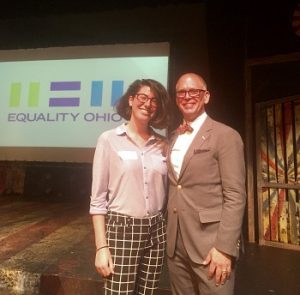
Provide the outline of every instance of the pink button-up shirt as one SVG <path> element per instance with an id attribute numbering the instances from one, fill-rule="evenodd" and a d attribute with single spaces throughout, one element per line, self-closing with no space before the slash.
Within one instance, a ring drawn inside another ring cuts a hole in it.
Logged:
<path id="1" fill-rule="evenodd" d="M 124 124 L 114 129 L 110 130 L 103 133 L 99 136 L 94 156 L 92 190 L 90 206 L 90 214 L 106 214 L 108 210 L 140 218 L 154 215 L 164 210 L 166 203 L 167 175 L 166 158 L 164 154 L 166 143 L 165 139 L 156 134 L 150 137 L 146 145 L 142 148 L 135 145 L 126 132 L 126 126 Z"/>

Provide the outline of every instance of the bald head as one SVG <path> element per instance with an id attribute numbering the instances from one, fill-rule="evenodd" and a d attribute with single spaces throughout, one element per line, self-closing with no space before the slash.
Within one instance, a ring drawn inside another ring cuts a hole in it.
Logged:
<path id="1" fill-rule="evenodd" d="M 207 85 L 205 81 L 200 75 L 193 73 L 186 73 L 179 77 L 179 79 L 177 81 L 176 86 L 176 90 L 178 90 L 178 86 L 182 84 L 183 83 L 188 82 L 192 82 L 198 85 L 201 85 L 203 90 L 204 89 L 207 90 Z"/>

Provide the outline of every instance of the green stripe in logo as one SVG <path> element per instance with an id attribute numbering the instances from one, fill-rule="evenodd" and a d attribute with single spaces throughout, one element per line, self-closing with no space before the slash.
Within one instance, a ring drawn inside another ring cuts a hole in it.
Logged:
<path id="1" fill-rule="evenodd" d="M 36 82 L 32 82 L 34 83 L 30 83 L 29 87 L 28 100 L 28 106 L 30 107 L 34 107 L 38 106 L 39 98 L 40 83 Z"/>
<path id="2" fill-rule="evenodd" d="M 21 83 L 12 83 L 11 86 L 10 97 L 9 102 L 9 106 L 12 107 L 18 107 L 20 105 L 21 89 Z"/>

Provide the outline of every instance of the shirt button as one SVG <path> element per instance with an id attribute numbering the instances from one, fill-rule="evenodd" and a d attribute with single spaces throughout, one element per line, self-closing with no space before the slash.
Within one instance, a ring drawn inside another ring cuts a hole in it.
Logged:
<path id="1" fill-rule="evenodd" d="M 173 213 L 177 213 L 177 208 L 173 208 Z"/>
<path id="2" fill-rule="evenodd" d="M 179 190 L 183 187 L 181 185 L 177 185 L 177 187 Z"/>

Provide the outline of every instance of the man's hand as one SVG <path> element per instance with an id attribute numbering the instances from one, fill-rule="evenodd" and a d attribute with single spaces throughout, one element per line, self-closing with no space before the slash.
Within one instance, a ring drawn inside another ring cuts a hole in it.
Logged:
<path id="1" fill-rule="evenodd" d="M 232 262 L 231 260 L 231 256 L 227 254 L 221 252 L 215 248 L 212 248 L 209 252 L 204 262 L 203 261 L 204 265 L 209 265 L 208 276 L 209 279 L 211 279 L 215 276 L 216 287 L 217 286 L 218 286 L 225 283 L 227 279 L 229 279 L 231 271 L 231 266 Z"/>

